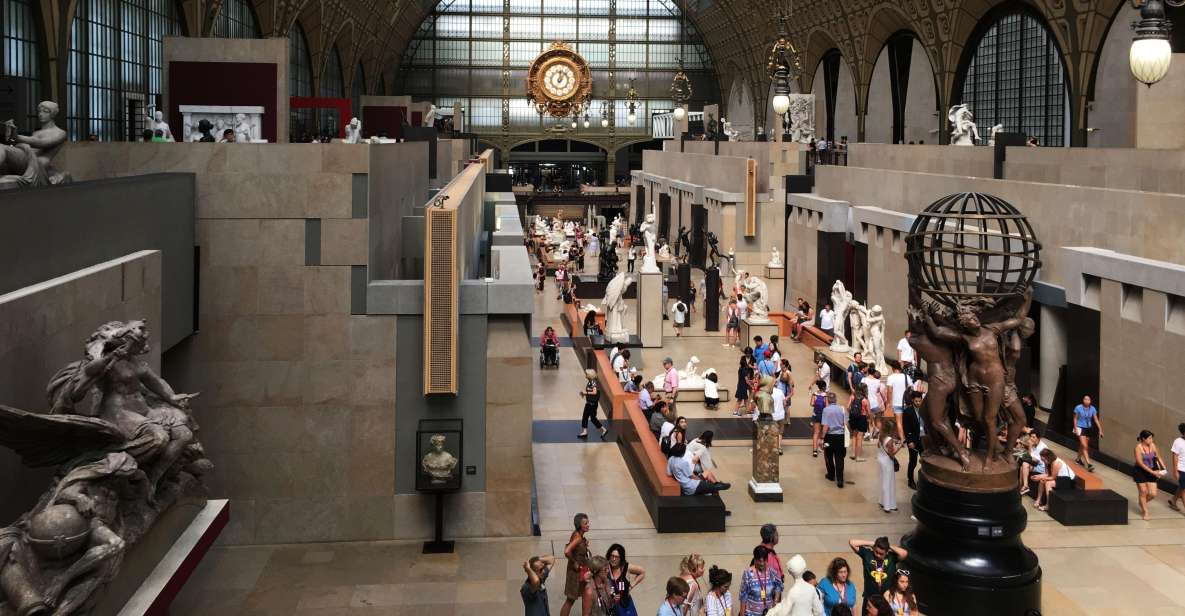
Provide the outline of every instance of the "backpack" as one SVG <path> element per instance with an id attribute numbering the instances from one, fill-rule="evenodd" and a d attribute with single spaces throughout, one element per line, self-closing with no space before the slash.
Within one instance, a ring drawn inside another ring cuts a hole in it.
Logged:
<path id="1" fill-rule="evenodd" d="M 823 410 L 826 406 L 826 396 L 824 392 L 817 392 L 814 396 L 812 400 L 812 404 L 814 411 L 821 414 Z"/>
<path id="2" fill-rule="evenodd" d="M 861 402 L 865 399 L 858 396 L 853 396 L 849 404 L 848 415 L 849 413 L 849 419 L 854 419 L 862 416 L 863 415 Z"/>

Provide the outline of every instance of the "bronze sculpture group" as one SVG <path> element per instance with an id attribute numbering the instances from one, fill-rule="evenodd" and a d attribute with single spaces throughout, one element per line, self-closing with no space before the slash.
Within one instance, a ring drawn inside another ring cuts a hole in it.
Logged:
<path id="1" fill-rule="evenodd" d="M 58 467 L 53 483 L 34 506 L 11 525 L 0 530 L 0 615 L 55 614 L 87 613 L 97 600 L 96 591 L 116 576 L 126 548 L 140 539 L 167 508 L 180 501 L 204 502 L 205 490 L 201 478 L 213 468 L 196 437 L 197 427 L 188 404 L 197 394 L 178 394 L 142 358 L 149 350 L 149 334 L 143 321 L 105 323 L 86 342 L 84 358 L 67 365 L 52 377 L 47 388 L 49 412 L 43 415 L 0 405 L 0 443 L 16 452 L 27 467 Z"/>

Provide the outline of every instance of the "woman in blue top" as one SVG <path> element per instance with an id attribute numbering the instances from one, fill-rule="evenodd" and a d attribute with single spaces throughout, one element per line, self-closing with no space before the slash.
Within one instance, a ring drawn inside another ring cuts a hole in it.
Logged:
<path id="1" fill-rule="evenodd" d="M 824 614 L 831 614 L 834 607 L 838 604 L 843 603 L 854 610 L 857 599 L 857 590 L 855 584 L 850 579 L 850 568 L 846 560 L 842 558 L 835 558 L 829 565 L 826 577 L 818 583 L 818 589 L 822 593 L 824 605 Z"/>
<path id="2" fill-rule="evenodd" d="M 1094 468 L 1089 456 L 1089 439 L 1097 434 L 1099 438 L 1103 438 L 1103 428 L 1098 409 L 1092 405 L 1092 397 L 1086 394 L 1082 399 L 1082 403 L 1074 408 L 1075 425 L 1074 432 L 1078 440 L 1078 454 L 1077 463 L 1086 467 L 1088 471 L 1093 472 Z"/>

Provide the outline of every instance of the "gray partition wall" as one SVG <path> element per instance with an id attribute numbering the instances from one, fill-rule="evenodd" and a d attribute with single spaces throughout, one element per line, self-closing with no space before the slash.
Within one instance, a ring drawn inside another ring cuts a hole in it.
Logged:
<path id="1" fill-rule="evenodd" d="M 152 325 L 161 349 L 166 350 L 193 332 L 195 319 L 194 275 L 195 217 L 195 175 L 188 173 L 163 173 L 81 182 L 39 189 L 7 192 L 0 199 L 0 264 L 0 295 L 142 250 L 159 250 L 162 254 L 162 322 Z"/>

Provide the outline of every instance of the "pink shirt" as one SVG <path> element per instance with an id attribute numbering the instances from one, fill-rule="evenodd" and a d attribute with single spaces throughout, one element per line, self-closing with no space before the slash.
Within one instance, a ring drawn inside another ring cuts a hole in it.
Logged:
<path id="1" fill-rule="evenodd" d="M 666 372 L 664 383 L 664 391 L 668 393 L 673 394 L 677 392 L 679 379 L 677 370 L 672 365 Z"/>

